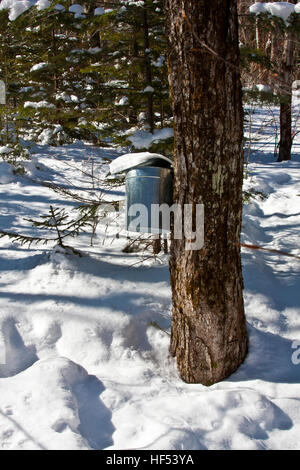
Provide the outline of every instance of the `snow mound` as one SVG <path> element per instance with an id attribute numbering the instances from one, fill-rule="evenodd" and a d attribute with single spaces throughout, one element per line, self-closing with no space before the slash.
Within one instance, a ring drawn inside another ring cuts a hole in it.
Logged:
<path id="1" fill-rule="evenodd" d="M 31 365 L 39 359 L 36 355 L 34 346 L 25 346 L 25 345 L 18 331 L 15 320 L 12 318 L 6 318 L 2 323 L 1 328 L 0 326 L 2 340 L 0 343 L 6 352 L 1 354 L 1 358 L 0 369 L 0 377 L 7 377 L 15 375 L 31 366 Z"/>
<path id="2" fill-rule="evenodd" d="M 65 246 L 55 245 L 49 254 L 49 259 L 52 264 L 66 271 L 68 270 L 72 271 L 80 269 L 78 263 L 79 259 L 84 256 L 79 252 L 75 252 L 71 247 Z"/>
<path id="3" fill-rule="evenodd" d="M 32 178 L 36 178 L 34 177 L 40 176 L 40 172 L 48 172 L 48 169 L 44 164 L 40 163 L 36 156 L 32 156 L 30 160 L 23 161 L 22 164 L 26 171 L 26 174 Z"/>
<path id="4" fill-rule="evenodd" d="M 223 436 L 227 436 L 223 443 L 223 448 L 234 450 L 240 449 L 257 450 L 264 448 L 263 441 L 269 439 L 269 433 L 277 429 L 289 429 L 292 425 L 292 421 L 275 405 L 267 397 L 256 391 L 232 389 L 227 391 L 223 390 L 212 390 L 209 394 L 209 406 L 207 406 L 207 397 L 205 393 L 196 393 L 188 400 L 185 395 L 177 396 L 176 404 L 165 395 L 158 396 L 142 404 L 138 401 L 130 406 L 124 406 L 114 414 L 114 423 L 117 429 L 114 435 L 115 441 L 112 449 L 125 449 L 136 448 L 146 450 L 154 449 L 159 450 L 187 450 L 218 449 Z M 139 416 L 139 426 L 144 432 L 137 436 L 135 432 L 136 426 L 133 416 Z M 164 415 L 168 416 L 168 420 L 161 420 L 162 410 Z M 141 416 L 141 406 L 144 410 Z"/>
<path id="5" fill-rule="evenodd" d="M 9 164 L 6 162 L 1 162 L 0 165 L 0 184 L 7 184 L 12 182 L 15 180 L 15 176 L 13 172 L 13 166 Z"/>
<path id="6" fill-rule="evenodd" d="M 63 357 L 57 357 L 37 362 L 31 367 L 17 376 L 0 380 L 1 406 L 3 413 L 0 418 L 0 432 L 3 437 L 2 446 L 8 449 L 18 448 L 25 449 L 85 449 L 89 448 L 87 441 L 78 431 L 82 424 L 81 411 L 87 406 L 84 402 L 83 391 L 88 401 L 90 387 L 88 374 L 82 367 Z M 15 414 L 17 416 L 18 426 L 13 426 Z M 93 419 L 91 413 L 89 418 Z M 85 412 L 85 419 L 88 412 Z M 99 392 L 102 387 L 98 387 Z"/>

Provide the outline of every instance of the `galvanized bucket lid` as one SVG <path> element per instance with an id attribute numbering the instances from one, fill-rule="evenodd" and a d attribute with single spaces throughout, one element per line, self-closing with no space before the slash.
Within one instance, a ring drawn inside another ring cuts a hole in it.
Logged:
<path id="1" fill-rule="evenodd" d="M 142 167 L 146 166 L 163 167 L 169 168 L 173 166 L 173 162 L 169 158 L 159 154 L 147 152 L 143 152 L 139 153 L 131 153 L 125 154 L 112 161 L 110 164 L 110 173 L 114 174 L 128 171 L 135 168 Z"/>

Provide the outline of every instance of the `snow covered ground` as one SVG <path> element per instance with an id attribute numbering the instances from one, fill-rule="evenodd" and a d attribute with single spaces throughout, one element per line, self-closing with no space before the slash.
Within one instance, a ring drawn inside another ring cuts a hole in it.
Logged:
<path id="1" fill-rule="evenodd" d="M 209 388 L 199 385 L 187 385 L 178 378 L 174 359 L 168 355 L 171 302 L 167 258 L 148 259 L 143 262 L 140 254 L 121 252 L 127 241 L 125 231 L 117 240 L 108 234 L 103 245 L 105 227 L 99 227 L 94 245 L 90 248 L 88 233 L 68 243 L 82 252 L 81 258 L 68 250 L 33 245 L 29 248 L 0 239 L 0 449 L 173 449 L 177 450 L 224 449 L 299 449 L 300 417 L 300 300 L 299 289 L 300 260 L 271 253 L 243 249 L 243 264 L 245 284 L 245 303 L 250 341 L 250 351 L 244 364 L 230 378 Z M 253 123 L 259 139 L 254 141 L 249 156 L 249 177 L 245 182 L 246 189 L 251 187 L 269 196 L 264 201 L 257 199 L 244 207 L 243 242 L 286 251 L 299 255 L 300 197 L 300 139 L 295 139 L 292 162 L 274 163 L 274 127 L 259 128 L 267 110 L 256 110 Z M 83 172 L 96 171 L 103 158 L 113 158 L 121 154 L 121 150 L 98 149 L 79 143 L 63 147 L 33 146 L 34 163 L 27 163 L 27 176 L 58 184 L 81 193 L 97 196 L 99 192 Z M 71 209 L 76 203 L 47 187 L 39 185 L 27 178 L 15 176 L 5 166 L 0 184 L 0 229 L 32 234 L 37 232 L 25 218 L 36 218 L 49 211 L 49 205 Z M 104 195 L 117 199 L 123 197 L 123 187 L 104 191 Z"/>

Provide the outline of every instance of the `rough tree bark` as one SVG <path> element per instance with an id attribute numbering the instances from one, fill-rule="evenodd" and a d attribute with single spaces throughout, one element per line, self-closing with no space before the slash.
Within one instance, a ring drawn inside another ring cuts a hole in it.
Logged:
<path id="1" fill-rule="evenodd" d="M 199 251 L 185 251 L 185 240 L 172 240 L 170 268 L 173 302 L 173 311 L 171 341 L 171 352 L 176 358 L 180 375 L 185 382 L 210 385 L 227 377 L 243 362 L 247 352 L 247 335 L 242 292 L 243 284 L 240 254 L 240 237 L 242 210 L 243 155 L 242 151 L 243 125 L 242 99 L 239 69 L 238 27 L 237 20 L 236 0 L 215 0 L 211 2 L 188 0 L 164 0 L 167 23 L 169 74 L 175 131 L 175 181 L 174 186 L 175 202 L 181 205 L 203 203 L 205 207 L 205 246 Z"/>
<path id="2" fill-rule="evenodd" d="M 292 133 L 292 86 L 293 78 L 295 43 L 294 33 L 288 30 L 285 33 L 282 62 L 281 63 L 281 75 L 280 73 L 283 100 L 280 104 L 280 138 L 278 162 L 290 160 L 291 158 L 292 140 L 293 142 Z M 297 0 L 292 0 L 289 3 L 297 4 Z"/>

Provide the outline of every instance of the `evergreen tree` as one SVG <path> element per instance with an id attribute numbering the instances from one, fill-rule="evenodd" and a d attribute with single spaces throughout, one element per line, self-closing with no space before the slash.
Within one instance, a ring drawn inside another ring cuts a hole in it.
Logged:
<path id="1" fill-rule="evenodd" d="M 30 26 L 27 31 L 27 40 L 29 44 L 33 44 L 30 61 L 26 61 L 28 81 L 36 88 L 35 93 L 31 95 L 33 101 L 26 101 L 23 113 L 37 120 L 39 124 L 52 134 L 54 138 L 59 137 L 81 138 L 88 137 L 88 131 L 92 136 L 96 129 L 87 123 L 94 121 L 94 110 L 97 106 L 97 95 L 93 93 L 97 79 L 96 73 L 87 77 L 82 71 L 85 65 L 89 64 L 100 51 L 96 49 L 91 49 L 85 35 L 84 16 L 68 10 L 68 2 L 64 2 L 65 10 L 59 10 L 52 8 L 39 12 L 32 8 L 30 19 Z"/>
<path id="2" fill-rule="evenodd" d="M 1 125 L 0 136 L 0 142 L 2 145 L 10 143 L 11 144 L 15 143 L 17 138 L 16 114 L 16 110 L 19 100 L 19 82 L 22 78 L 19 74 L 18 66 L 20 58 L 19 52 L 24 46 L 20 29 L 16 24 L 9 21 L 8 15 L 8 11 L 4 10 L 0 10 L 0 27 L 1 31 L 0 36 L 0 79 L 4 81 L 6 88 L 6 104 L 0 106 Z"/>
<path id="3" fill-rule="evenodd" d="M 62 143 L 75 138 L 83 138 L 99 143 L 101 139 L 128 144 L 127 136 L 139 129 L 151 131 L 170 123 L 171 115 L 168 93 L 167 70 L 165 58 L 166 46 L 162 0 L 133 2 L 122 0 L 115 5 L 113 10 L 98 8 L 99 2 L 69 1 L 64 0 L 58 4 L 54 1 L 49 8 L 41 10 L 33 7 L 13 21 L 8 21 L 7 12 L 1 12 L 6 22 L 7 34 L 0 32 L 0 40 L 6 44 L 1 51 L 13 62 L 4 67 L 9 71 L 10 94 L 14 91 L 14 114 L 21 126 L 21 135 L 49 143 Z M 20 44 L 19 53 L 15 50 Z"/>
<path id="4" fill-rule="evenodd" d="M 104 131 L 107 136 L 112 136 L 119 142 L 126 142 L 126 136 L 138 129 L 142 129 L 153 132 L 155 128 L 164 126 L 166 120 L 170 119 L 171 113 L 168 95 L 167 68 L 165 58 L 166 46 L 164 28 L 164 18 L 161 0 L 151 1 L 128 2 L 123 0 L 121 8 L 95 18 L 92 25 L 91 34 L 93 38 L 96 31 L 100 31 L 100 42 L 102 49 L 102 61 L 92 70 L 97 70 L 101 76 L 101 90 L 103 94 L 104 105 L 101 118 L 102 122 L 106 123 Z M 91 66 L 86 72 L 92 71 Z"/>

